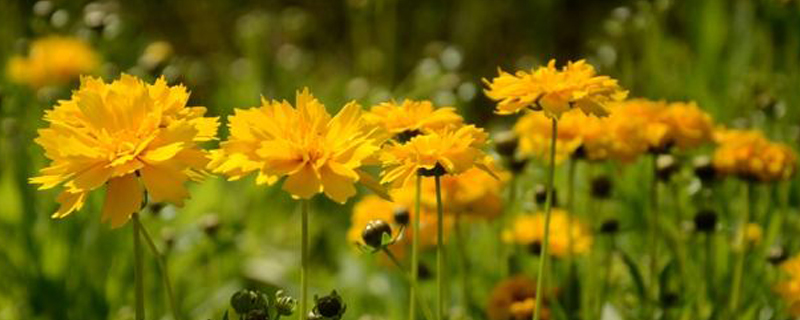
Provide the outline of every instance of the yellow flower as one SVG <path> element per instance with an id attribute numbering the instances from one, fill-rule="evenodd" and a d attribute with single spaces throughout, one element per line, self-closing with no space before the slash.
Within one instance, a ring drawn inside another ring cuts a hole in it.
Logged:
<path id="1" fill-rule="evenodd" d="M 391 202 L 374 195 L 368 195 L 359 201 L 354 207 L 351 219 L 351 225 L 347 233 L 347 239 L 349 243 L 356 244 L 364 244 L 362 237 L 362 233 L 367 224 L 371 221 L 376 220 L 382 220 L 390 224 L 393 234 L 393 238 L 397 236 L 401 226 L 395 221 L 394 216 L 397 211 L 405 211 L 409 213 L 409 221 L 413 221 L 413 200 L 409 201 L 407 197 L 392 197 L 396 200 L 401 199 L 403 201 Z M 437 226 L 438 222 L 435 212 L 424 208 L 420 217 L 420 233 L 419 244 L 424 248 L 436 246 L 437 241 Z M 390 247 L 394 253 L 402 256 L 405 252 L 402 244 L 409 244 L 413 238 L 413 231 L 410 225 L 406 229 L 402 240 L 397 244 Z M 443 228 L 445 232 L 445 237 L 448 235 L 452 225 L 452 217 L 445 216 Z M 423 198 L 428 198 L 433 197 L 433 195 L 429 194 Z M 400 190 L 396 190 L 394 194 Z"/>
<path id="2" fill-rule="evenodd" d="M 709 115 L 701 110 L 695 103 L 678 102 L 668 103 L 664 101 L 654 101 L 643 99 L 632 99 L 612 106 L 611 109 L 619 120 L 629 122 L 638 128 L 637 138 L 642 139 L 647 142 L 650 151 L 664 151 L 673 146 L 683 150 L 694 148 L 711 141 L 713 137 L 713 121 Z"/>
<path id="3" fill-rule="evenodd" d="M 99 59 L 93 49 L 85 42 L 76 38 L 56 36 L 50 36 L 32 41 L 28 57 L 14 56 L 7 62 L 7 75 L 11 81 L 37 88 L 47 85 L 63 84 L 77 78 L 82 74 L 92 73 L 99 65 Z"/>
<path id="4" fill-rule="evenodd" d="M 785 274 L 785 278 L 775 286 L 775 290 L 781 297 L 789 308 L 790 314 L 795 317 L 800 316 L 800 255 L 792 258 L 782 263 L 780 267 Z"/>
<path id="5" fill-rule="evenodd" d="M 141 207 L 145 190 L 155 202 L 168 201 L 180 207 L 189 195 L 183 183 L 189 179 L 203 178 L 203 169 L 207 163 L 206 153 L 196 143 L 215 138 L 218 118 L 203 118 L 206 109 L 202 107 L 185 107 L 189 94 L 184 86 L 168 86 L 163 78 L 150 85 L 132 76 L 122 75 L 120 79 L 110 83 L 90 77 L 82 78 L 80 87 L 73 95 L 71 100 L 62 101 L 52 110 L 46 112 L 44 120 L 50 124 L 48 128 L 39 130 L 39 136 L 35 141 L 45 149 L 45 156 L 52 161 L 51 165 L 41 170 L 41 175 L 30 179 L 31 183 L 40 184 L 40 189 L 47 189 L 63 184 L 65 189 L 56 200 L 62 205 L 52 217 L 63 218 L 82 207 L 89 192 L 107 184 L 106 197 L 102 218 L 116 228 L 122 225 Z"/>
<path id="6" fill-rule="evenodd" d="M 789 179 L 796 170 L 797 156 L 787 145 L 772 142 L 766 139 L 760 131 L 752 130 L 729 130 L 721 129 L 716 133 L 715 137 L 719 145 L 715 151 L 713 161 L 714 168 L 723 174 L 733 174 L 745 179 L 752 179 L 764 182 L 769 182 Z"/>
<path id="7" fill-rule="evenodd" d="M 384 138 L 387 139 L 397 137 L 402 143 L 417 135 L 435 130 L 441 130 L 447 127 L 456 126 L 460 126 L 463 120 L 461 116 L 457 114 L 455 108 L 449 107 L 444 107 L 435 109 L 432 103 L 426 100 L 421 101 L 405 100 L 401 103 L 393 102 L 385 102 L 372 107 L 370 112 L 364 114 L 364 118 L 369 124 L 380 128 L 386 133 Z"/>
<path id="8" fill-rule="evenodd" d="M 543 110 L 547 116 L 559 118 L 562 114 L 576 107 L 580 109 L 588 115 L 594 115 L 602 117 L 609 114 L 605 106 L 607 102 L 624 100 L 627 95 L 627 91 L 622 90 L 617 81 L 607 76 L 598 76 L 593 66 L 582 60 L 575 62 L 570 62 L 560 70 L 556 69 L 555 60 L 551 60 L 546 67 L 541 67 L 530 72 L 520 71 L 513 75 L 500 70 L 499 75 L 490 81 L 483 79 L 488 88 L 484 91 L 488 97 L 499 102 L 496 109 L 496 113 L 503 115 L 513 114 L 529 108 L 535 110 Z"/>
<path id="9" fill-rule="evenodd" d="M 641 134 L 643 126 L 643 122 L 639 119 L 633 119 L 626 117 L 624 113 L 616 112 L 616 108 L 612 105 L 610 108 L 611 112 L 611 116 L 593 121 L 587 121 L 581 128 L 584 152 L 589 160 L 599 161 L 602 160 L 616 160 L 626 163 L 631 162 L 648 150 L 648 144 L 645 136 Z"/>
<path id="10" fill-rule="evenodd" d="M 362 117 L 360 106 L 352 102 L 343 107 L 336 116 L 331 117 L 323 105 L 305 89 L 297 94 L 295 108 L 287 102 L 262 100 L 262 107 L 244 110 L 237 109 L 234 115 L 229 117 L 230 136 L 227 141 L 223 142 L 220 149 L 212 151 L 212 160 L 209 166 L 214 172 L 228 175 L 230 180 L 235 180 L 254 172 L 258 172 L 257 184 L 274 184 L 281 176 L 287 176 L 282 188 L 294 197 L 308 199 L 323 191 L 330 199 L 342 203 L 356 194 L 355 183 L 361 179 L 359 169 L 365 160 L 378 150 Z"/>
<path id="11" fill-rule="evenodd" d="M 535 309 L 536 285 L 534 281 L 524 276 L 519 275 L 511 277 L 500 282 L 494 287 L 490 295 L 487 305 L 487 315 L 489 320 L 526 320 L 531 318 Z M 547 307 L 547 296 L 544 296 L 544 302 L 541 314 L 541 319 L 550 319 L 550 313 Z"/>
<path id="12" fill-rule="evenodd" d="M 554 256 L 564 257 L 570 254 L 570 237 L 573 242 L 572 249 L 574 254 L 582 254 L 588 252 L 592 245 L 593 239 L 588 228 L 575 218 L 570 217 L 565 210 L 553 208 L 550 224 L 550 238 L 548 252 Z M 523 215 L 517 218 L 510 230 L 503 231 L 503 240 L 510 243 L 514 243 L 522 245 L 540 245 L 543 243 L 545 227 L 545 214 L 542 212 L 530 215 Z"/>
<path id="13" fill-rule="evenodd" d="M 669 104 L 667 108 L 662 111 L 660 121 L 667 125 L 669 129 L 669 142 L 673 144 L 677 147 L 684 150 L 697 147 L 705 143 L 712 141 L 714 125 L 710 115 L 701 110 L 695 102 L 674 102 Z"/>
<path id="14" fill-rule="evenodd" d="M 436 168 L 442 170 L 448 174 L 459 174 L 477 165 L 485 167 L 487 155 L 480 149 L 486 143 L 487 135 L 483 130 L 471 125 L 456 128 L 448 128 L 440 132 L 436 131 L 414 137 L 405 144 L 394 143 L 386 147 L 380 157 L 385 169 L 382 175 L 381 183 L 391 183 L 391 187 L 398 188 L 413 183 L 414 178 L 420 170 L 432 171 Z"/>
<path id="15" fill-rule="evenodd" d="M 763 236 L 763 232 L 761 226 L 756 223 L 748 223 L 745 228 L 744 234 L 746 242 L 751 245 L 755 246 L 761 243 Z"/>

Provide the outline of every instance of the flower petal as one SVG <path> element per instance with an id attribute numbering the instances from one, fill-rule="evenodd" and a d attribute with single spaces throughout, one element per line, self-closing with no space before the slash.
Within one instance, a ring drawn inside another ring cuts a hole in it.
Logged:
<path id="1" fill-rule="evenodd" d="M 123 225 L 129 220 L 131 215 L 140 210 L 143 198 L 143 190 L 137 177 L 133 174 L 129 174 L 121 177 L 110 179 L 107 188 L 105 201 L 102 213 L 102 222 L 110 221 L 112 228 L 117 228 Z"/>

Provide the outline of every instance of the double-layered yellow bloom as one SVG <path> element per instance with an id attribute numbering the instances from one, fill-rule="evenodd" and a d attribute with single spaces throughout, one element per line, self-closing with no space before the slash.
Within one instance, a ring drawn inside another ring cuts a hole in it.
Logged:
<path id="1" fill-rule="evenodd" d="M 759 130 L 729 130 L 721 129 L 715 136 L 718 146 L 714 153 L 713 162 L 715 169 L 722 173 L 736 175 L 742 178 L 767 182 L 785 180 L 791 177 L 796 170 L 797 156 L 787 145 L 768 141 Z"/>
<path id="2" fill-rule="evenodd" d="M 698 107 L 694 102 L 678 102 L 668 103 L 664 101 L 654 101 L 643 99 L 632 99 L 612 106 L 613 113 L 622 121 L 626 121 L 639 128 L 635 137 L 619 137 L 623 139 L 643 139 L 647 144 L 647 148 L 652 151 L 664 151 L 673 146 L 683 150 L 691 149 L 712 141 L 714 124 L 712 118 Z"/>
<path id="3" fill-rule="evenodd" d="M 16 56 L 11 58 L 8 62 L 6 70 L 8 76 L 11 81 L 37 88 L 47 85 L 62 84 L 78 78 L 82 74 L 92 73 L 99 66 L 99 58 L 93 49 L 85 42 L 76 38 L 57 36 L 50 36 L 32 41 L 28 57 Z"/>
<path id="4" fill-rule="evenodd" d="M 144 200 L 143 195 L 146 190 L 152 200 L 158 202 L 166 201 L 180 206 L 189 195 L 183 184 L 187 179 L 200 179 L 207 162 L 206 154 L 196 143 L 213 139 L 218 125 L 217 118 L 202 117 L 207 109 L 200 107 L 185 107 L 189 94 L 183 86 L 168 86 L 163 78 L 151 85 L 131 76 L 123 75 L 120 79 L 108 84 L 96 78 L 82 78 L 80 88 L 74 92 L 71 100 L 62 101 L 52 110 L 46 112 L 44 119 L 50 127 L 39 130 L 39 136 L 35 141 L 45 149 L 45 156 L 52 161 L 51 165 L 41 170 L 41 175 L 30 179 L 31 183 L 40 184 L 40 189 L 47 189 L 63 184 L 65 189 L 56 200 L 62 205 L 52 217 L 63 218 L 73 211 L 81 209 L 89 192 L 107 184 L 106 199 L 101 218 L 116 227 L 123 225 L 133 213 L 139 210 Z"/>
<path id="5" fill-rule="evenodd" d="M 514 114 L 526 109 L 541 110 L 549 117 L 559 118 L 562 114 L 573 108 L 579 108 L 588 115 L 594 115 L 602 117 L 609 114 L 605 106 L 608 102 L 624 100 L 627 95 L 627 91 L 622 90 L 617 81 L 607 76 L 598 76 L 593 66 L 582 60 L 575 62 L 570 62 L 560 70 L 557 69 L 555 60 L 550 60 L 547 66 L 532 70 L 531 72 L 519 71 L 515 74 L 499 71 L 499 75 L 490 81 L 483 79 L 488 88 L 484 91 L 488 97 L 499 102 L 495 112 L 502 115 Z"/>
<path id="6" fill-rule="evenodd" d="M 282 188 L 297 198 L 308 199 L 323 191 L 330 199 L 342 203 L 356 194 L 355 183 L 360 180 L 361 174 L 358 170 L 378 148 L 371 137 L 371 131 L 361 116 L 361 107 L 352 101 L 344 107 L 332 118 L 323 105 L 306 90 L 297 93 L 295 108 L 287 102 L 262 100 L 262 107 L 243 110 L 238 108 L 229 119 L 230 136 L 219 149 L 212 152 L 212 160 L 209 166 L 214 172 L 227 175 L 232 181 L 257 171 L 256 184 L 274 184 L 280 177 L 287 176 Z"/>
<path id="7" fill-rule="evenodd" d="M 389 183 L 395 188 L 411 185 L 414 177 L 420 172 L 442 170 L 439 174 L 459 174 L 477 165 L 485 168 L 487 155 L 480 149 L 485 145 L 488 136 L 483 130 L 471 125 L 456 128 L 449 127 L 441 131 L 435 131 L 415 137 L 403 144 L 392 142 L 385 148 L 380 157 L 385 169 L 382 175 L 381 183 Z"/>
<path id="8" fill-rule="evenodd" d="M 561 257 L 568 256 L 571 248 L 573 254 L 581 254 L 586 252 L 590 249 L 594 239 L 586 226 L 575 218 L 570 216 L 567 212 L 561 209 L 553 209 L 550 224 L 550 241 L 548 249 L 548 253 L 554 256 Z M 540 245 L 543 243 L 545 228 L 545 214 L 540 212 L 532 215 L 523 215 L 517 218 L 510 230 L 503 231 L 503 240 L 510 243 L 514 243 L 522 245 Z M 573 242 L 570 247 L 570 240 Z"/>
<path id="9" fill-rule="evenodd" d="M 417 135 L 431 132 L 441 130 L 448 127 L 459 126 L 463 123 L 463 118 L 457 114 L 455 108 L 449 107 L 434 108 L 433 104 L 429 101 L 425 100 L 419 101 L 409 100 L 405 100 L 401 103 L 393 102 L 385 102 L 372 107 L 369 112 L 364 114 L 364 118 L 369 124 L 380 128 L 384 139 L 396 138 L 402 142 L 404 142 Z"/>
<path id="10" fill-rule="evenodd" d="M 800 316 L 800 254 L 782 263 L 780 267 L 785 274 L 785 278 L 775 286 L 775 290 L 782 298 L 788 307 L 790 313 L 794 316 Z"/>

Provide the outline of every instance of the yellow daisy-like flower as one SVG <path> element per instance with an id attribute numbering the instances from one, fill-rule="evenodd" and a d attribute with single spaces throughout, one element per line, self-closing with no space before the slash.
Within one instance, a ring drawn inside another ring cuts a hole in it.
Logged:
<path id="1" fill-rule="evenodd" d="M 593 238 L 587 227 L 575 218 L 569 216 L 567 212 L 561 209 L 553 208 L 550 224 L 550 235 L 548 253 L 554 256 L 560 257 L 564 257 L 570 254 L 570 237 L 573 241 L 572 246 L 573 254 L 582 254 L 588 252 L 593 242 Z M 545 227 L 545 214 L 542 212 L 530 215 L 523 215 L 517 218 L 510 230 L 503 231 L 503 240 L 510 243 L 514 243 L 527 246 L 532 245 L 540 245 L 543 243 Z"/>
<path id="2" fill-rule="evenodd" d="M 223 142 L 220 149 L 212 151 L 212 160 L 209 166 L 214 172 L 224 174 L 234 181 L 253 172 L 258 172 L 257 184 L 274 184 L 281 176 L 287 176 L 282 188 L 294 197 L 308 199 L 322 192 L 332 200 L 342 203 L 356 194 L 355 183 L 362 179 L 359 169 L 367 158 L 378 150 L 370 131 L 361 116 L 361 107 L 352 101 L 344 107 L 332 118 L 323 105 L 309 93 L 308 88 L 297 93 L 295 108 L 287 102 L 262 100 L 262 107 L 243 110 L 238 108 L 229 119 L 230 136 L 227 141 Z"/>
<path id="3" fill-rule="evenodd" d="M 455 126 L 459 126 L 463 123 L 463 118 L 457 114 L 455 108 L 449 107 L 435 108 L 431 102 L 426 100 L 421 101 L 405 100 L 401 103 L 393 102 L 385 102 L 372 107 L 370 111 L 364 114 L 364 119 L 371 125 L 381 128 L 384 133 L 384 139 L 396 138 L 402 142 L 404 142 L 417 135 L 430 132 L 434 130 L 441 130 L 447 127 Z"/>
<path id="4" fill-rule="evenodd" d="M 31 184 L 41 184 L 40 189 L 48 189 L 62 184 L 66 189 L 56 199 L 62 205 L 52 217 L 61 219 L 74 211 L 81 209 L 89 192 L 107 184 L 106 199 L 101 218 L 117 228 L 122 225 L 141 207 L 145 190 L 153 201 L 160 202 L 165 201 L 180 206 L 189 195 L 183 184 L 189 179 L 201 179 L 207 162 L 206 154 L 196 143 L 214 139 L 218 125 L 217 118 L 202 117 L 207 109 L 200 107 L 185 107 L 189 94 L 184 86 L 168 86 L 163 78 L 150 85 L 132 76 L 123 75 L 120 79 L 110 83 L 90 77 L 82 78 L 80 88 L 74 92 L 71 100 L 62 101 L 52 110 L 46 112 L 44 120 L 50 124 L 48 128 L 39 130 L 39 136 L 35 141 L 45 149 L 45 156 L 52 161 L 51 165 L 41 170 L 41 175 L 30 179 Z"/>
<path id="5" fill-rule="evenodd" d="M 347 239 L 349 243 L 365 245 L 362 238 L 362 233 L 367 224 L 371 221 L 376 220 L 382 220 L 390 224 L 393 233 L 392 236 L 396 237 L 400 229 L 400 225 L 394 220 L 395 214 L 399 211 L 403 211 L 407 212 L 409 221 L 413 221 L 413 202 L 403 201 L 391 202 L 374 195 L 368 195 L 359 201 L 354 207 L 351 219 L 351 225 L 347 233 Z M 424 207 L 420 219 L 420 234 L 419 243 L 422 248 L 427 248 L 435 246 L 437 242 L 437 227 L 438 223 L 435 211 L 428 210 Z M 404 244 L 410 244 L 413 237 L 413 228 L 407 227 L 404 232 L 403 238 L 399 243 L 390 247 L 395 254 L 404 255 Z M 453 222 L 452 217 L 445 215 L 443 228 L 445 239 L 449 233 Z M 425 195 L 424 198 L 429 198 L 434 195 Z M 405 199 L 405 198 L 392 197 L 395 199 Z"/>
<path id="6" fill-rule="evenodd" d="M 562 114 L 573 108 L 579 108 L 588 115 L 607 116 L 608 112 L 605 106 L 610 101 L 620 101 L 626 98 L 628 92 L 623 90 L 614 79 L 607 76 L 598 76 L 593 66 L 582 60 L 575 62 L 570 62 L 559 71 L 556 67 L 556 60 L 550 60 L 547 66 L 532 70 L 531 72 L 519 71 L 515 74 L 499 71 L 499 75 L 490 81 L 483 79 L 488 88 L 484 91 L 488 97 L 499 102 L 495 112 L 502 115 L 514 114 L 527 109 L 542 110 L 549 117 L 559 118 Z"/>
<path id="7" fill-rule="evenodd" d="M 477 165 L 484 168 L 487 161 L 486 155 L 480 148 L 485 145 L 488 136 L 483 130 L 471 125 L 455 128 L 450 128 L 440 131 L 436 131 L 414 137 L 405 144 L 394 143 L 386 147 L 380 158 L 385 169 L 382 173 L 381 183 L 391 183 L 391 187 L 398 188 L 413 183 L 414 178 L 419 172 L 441 170 L 447 174 L 459 174 Z"/>
<path id="8" fill-rule="evenodd" d="M 745 179 L 752 179 L 764 182 L 769 182 L 789 179 L 795 173 L 797 164 L 797 155 L 786 145 L 772 142 L 766 139 L 760 131 L 752 130 L 729 130 L 721 129 L 716 133 L 715 138 L 719 145 L 715 151 L 713 159 L 713 164 L 716 170 L 725 174 L 733 174 Z"/>
<path id="9" fill-rule="evenodd" d="M 784 279 L 776 285 L 774 289 L 784 301 L 788 307 L 789 311 L 792 316 L 800 316 L 800 254 L 782 263 L 780 266 L 785 275 Z"/>
<path id="10" fill-rule="evenodd" d="M 46 85 L 63 84 L 77 78 L 83 74 L 92 73 L 99 65 L 99 58 L 93 49 L 85 42 L 76 38 L 57 36 L 50 36 L 32 41 L 28 57 L 16 56 L 9 59 L 6 70 L 8 78 L 14 82 L 28 85 L 34 88 L 38 88 Z"/>
<path id="11" fill-rule="evenodd" d="M 639 127 L 638 136 L 647 142 L 650 151 L 664 151 L 673 146 L 683 150 L 691 149 L 712 141 L 714 124 L 712 118 L 698 107 L 695 103 L 655 101 L 643 99 L 632 99 L 612 106 L 613 112 L 623 121 L 628 121 Z"/>

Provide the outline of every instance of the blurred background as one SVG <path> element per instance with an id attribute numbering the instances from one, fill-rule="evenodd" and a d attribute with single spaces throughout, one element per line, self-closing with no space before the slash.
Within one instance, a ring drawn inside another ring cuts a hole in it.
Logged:
<path id="1" fill-rule="evenodd" d="M 492 118 L 493 104 L 483 94 L 482 79 L 496 76 L 498 67 L 507 70 L 532 68 L 555 58 L 560 63 L 584 58 L 629 89 L 632 97 L 695 101 L 719 122 L 732 126 L 763 128 L 771 137 L 797 145 L 800 129 L 800 2 L 791 0 L 715 0 L 693 1 L 552 0 L 504 1 L 468 0 L 394 0 L 154 1 L 26 1 L 0 0 L 0 120 L 0 319 L 132 319 L 133 280 L 129 225 L 116 231 L 99 222 L 102 195 L 94 194 L 84 210 L 60 221 L 48 218 L 56 208 L 55 191 L 38 192 L 26 180 L 46 164 L 41 148 L 32 143 L 44 112 L 77 87 L 77 79 L 54 83 L 33 84 L 16 81 L 8 60 L 28 54 L 35 39 L 58 34 L 85 40 L 97 54 L 94 74 L 112 81 L 122 72 L 152 80 L 163 74 L 170 83 L 184 83 L 191 92 L 190 105 L 208 106 L 210 115 L 225 117 L 234 109 L 259 105 L 260 97 L 293 100 L 295 91 L 307 85 L 332 113 L 351 99 L 368 106 L 393 98 L 431 99 L 437 105 L 453 105 L 469 121 L 494 131 L 509 128 L 511 119 Z M 220 319 L 232 292 L 244 287 L 285 288 L 298 295 L 299 219 L 294 201 L 277 187 L 256 187 L 251 179 L 231 183 L 214 177 L 192 187 L 192 198 L 184 208 L 151 207 L 142 219 L 166 254 L 182 313 L 189 319 Z M 399 319 L 405 307 L 404 278 L 370 255 L 361 254 L 345 241 L 353 201 L 343 207 L 319 197 L 312 210 L 312 293 L 324 294 L 335 288 L 346 298 L 349 319 Z M 169 318 L 156 261 L 147 255 L 148 314 L 154 319 Z M 476 279 L 475 296 L 484 302 L 497 278 Z M 620 217 L 635 220 L 642 202 L 620 205 Z M 634 173 L 617 180 L 633 194 L 638 176 Z M 492 231 L 489 225 L 475 227 L 474 236 Z M 476 244 L 472 254 L 492 258 Z M 220 137 L 228 136 L 222 125 Z"/>

